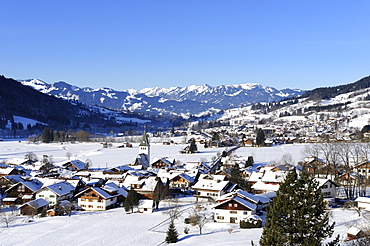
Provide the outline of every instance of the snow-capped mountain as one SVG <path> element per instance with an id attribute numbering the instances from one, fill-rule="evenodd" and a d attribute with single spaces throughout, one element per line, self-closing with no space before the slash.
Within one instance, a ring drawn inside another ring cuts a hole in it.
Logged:
<path id="1" fill-rule="evenodd" d="M 281 90 L 253 83 L 236 85 L 226 85 L 213 87 L 208 85 L 196 86 L 163 88 L 159 87 L 147 88 L 140 90 L 136 90 L 130 89 L 122 91 L 118 91 L 107 88 L 91 89 L 93 88 L 80 88 L 64 82 L 57 82 L 53 84 L 49 84 L 40 80 L 34 79 L 19 81 L 23 84 L 31 87 L 43 93 L 66 99 L 79 101 L 85 104 L 94 105 L 100 105 L 105 107 L 130 111 L 143 112 L 154 114 L 165 114 L 186 116 L 203 114 L 206 112 L 212 113 L 232 107 L 236 107 L 258 102 L 270 102 L 293 96 L 301 95 L 305 91 L 288 89 Z"/>

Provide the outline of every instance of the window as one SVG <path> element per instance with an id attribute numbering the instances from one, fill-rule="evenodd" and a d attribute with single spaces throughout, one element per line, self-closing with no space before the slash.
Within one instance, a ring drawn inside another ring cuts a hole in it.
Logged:
<path id="1" fill-rule="evenodd" d="M 88 208 L 93 208 L 93 205 L 88 205 Z"/>
<path id="2" fill-rule="evenodd" d="M 25 192 L 25 186 L 24 185 L 20 185 L 19 187 L 18 185 L 17 191 L 20 192 Z"/>
<path id="3" fill-rule="evenodd" d="M 217 220 L 224 220 L 224 216 L 217 216 Z"/>
<path id="4" fill-rule="evenodd" d="M 89 202 L 93 202 L 95 200 L 91 199 L 88 199 Z"/>
<path id="5" fill-rule="evenodd" d="M 51 195 L 48 197 L 52 198 L 55 198 L 55 195 Z"/>
<path id="6" fill-rule="evenodd" d="M 100 203 L 104 202 L 100 199 L 98 199 L 98 202 Z"/>
<path id="7" fill-rule="evenodd" d="M 232 203 L 229 203 L 229 207 L 232 207 Z"/>
<path id="8" fill-rule="evenodd" d="M 85 198 L 81 198 L 81 201 L 85 201 L 86 199 Z"/>
<path id="9" fill-rule="evenodd" d="M 243 213 L 244 215 L 248 215 L 248 211 L 244 211 Z"/>
<path id="10" fill-rule="evenodd" d="M 97 208 L 102 209 L 103 209 L 103 206 L 97 206 Z"/>
<path id="11" fill-rule="evenodd" d="M 230 211 L 231 214 L 237 214 L 237 211 Z"/>
<path id="12" fill-rule="evenodd" d="M 81 207 L 86 207 L 86 205 L 84 204 L 82 204 Z"/>
<path id="13" fill-rule="evenodd" d="M 45 196 L 40 194 L 39 197 L 43 197 Z"/>
<path id="14" fill-rule="evenodd" d="M 234 207 L 238 207 L 238 203 L 237 205 L 235 202 Z"/>

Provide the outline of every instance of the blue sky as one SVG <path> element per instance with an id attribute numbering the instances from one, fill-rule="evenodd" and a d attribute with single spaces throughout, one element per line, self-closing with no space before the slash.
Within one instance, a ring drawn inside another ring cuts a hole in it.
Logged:
<path id="1" fill-rule="evenodd" d="M 107 87 L 119 90 L 131 88 L 186 86 L 208 84 L 214 86 L 219 85 L 249 83 L 258 83 L 280 89 L 285 88 L 312 89 L 317 87 L 332 86 L 353 82 L 370 74 L 370 16 L 368 12 L 370 8 L 370 1 L 322 1 L 310 0 L 288 1 L 186 0 L 134 0 L 130 1 L 120 0 L 84 0 L 0 0 L 0 74 L 17 79 L 37 78 L 49 83 L 64 81 L 82 87 Z"/>

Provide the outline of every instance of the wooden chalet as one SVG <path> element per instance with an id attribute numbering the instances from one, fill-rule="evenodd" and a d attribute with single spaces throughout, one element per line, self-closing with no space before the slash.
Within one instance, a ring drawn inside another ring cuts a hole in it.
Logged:
<path id="1" fill-rule="evenodd" d="M 61 165 L 65 168 L 72 171 L 79 171 L 86 170 L 86 163 L 83 162 L 79 160 L 71 160 L 73 161 L 69 161 Z"/>
<path id="2" fill-rule="evenodd" d="M 164 157 L 166 158 L 161 158 L 154 161 L 151 165 L 152 168 L 160 169 L 167 168 L 172 168 L 175 164 L 175 159 L 171 158 L 170 158 Z"/>
<path id="3" fill-rule="evenodd" d="M 41 213 L 43 209 L 47 209 L 49 205 L 49 203 L 45 200 L 41 198 L 38 199 L 34 200 L 33 200 L 26 203 L 20 206 L 20 213 L 23 215 L 30 215 L 32 216 Z"/>
<path id="4" fill-rule="evenodd" d="M 34 180 L 22 181 L 17 183 L 12 186 L 5 191 L 7 197 L 3 199 L 3 205 L 21 204 L 25 203 L 34 199 L 35 193 L 41 188 L 43 184 L 39 181 L 36 179 L 32 179 Z"/>

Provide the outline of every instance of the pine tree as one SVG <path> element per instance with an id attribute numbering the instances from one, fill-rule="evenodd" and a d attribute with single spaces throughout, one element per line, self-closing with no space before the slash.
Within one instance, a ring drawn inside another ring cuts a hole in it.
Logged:
<path id="1" fill-rule="evenodd" d="M 124 203 L 125 211 L 128 212 L 131 210 L 132 214 L 133 212 L 133 208 L 138 205 L 138 200 L 137 193 L 131 186 L 131 189 L 129 191 Z"/>
<path id="2" fill-rule="evenodd" d="M 168 243 L 176 243 L 178 240 L 178 234 L 177 229 L 176 229 L 174 224 L 172 220 L 167 231 L 167 235 L 165 240 L 167 244 Z"/>
<path id="3" fill-rule="evenodd" d="M 195 139 L 191 139 L 191 141 L 189 149 L 190 153 L 194 153 L 197 152 L 198 148 L 197 150 L 197 146 L 195 142 Z"/>
<path id="4" fill-rule="evenodd" d="M 312 246 L 321 245 L 321 241 L 333 234 L 334 224 L 329 225 L 329 215 L 325 208 L 326 206 L 320 189 L 315 181 L 309 178 L 307 172 L 303 171 L 299 178 L 295 170 L 291 170 L 287 176 L 285 181 L 281 184 L 276 197 L 267 212 L 266 221 L 260 242 L 260 246 L 270 246 L 295 245 Z M 336 245 L 338 238 L 329 245 Z"/>
<path id="5" fill-rule="evenodd" d="M 257 146 L 263 146 L 265 141 L 265 135 L 262 129 L 260 127 L 257 132 L 256 141 Z"/>

